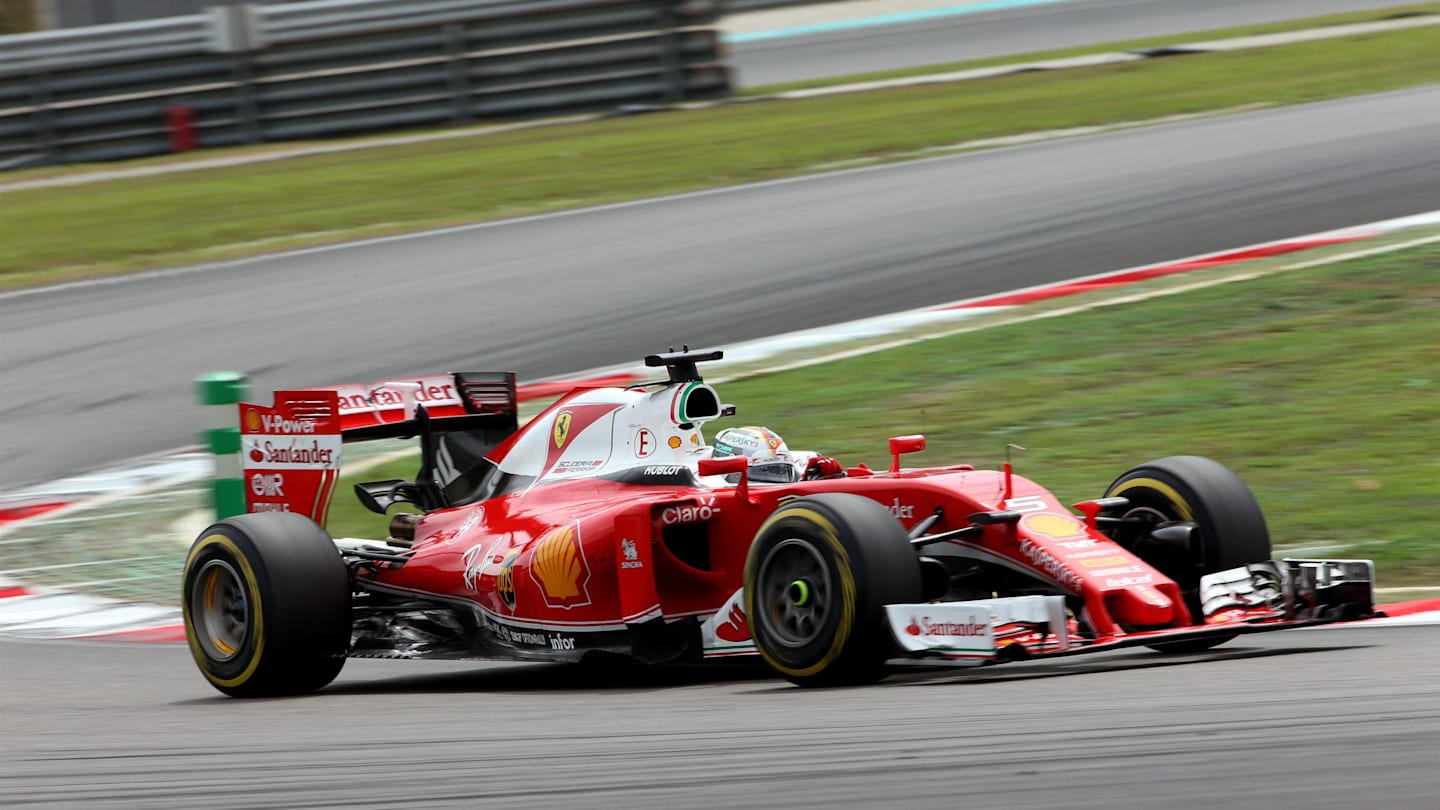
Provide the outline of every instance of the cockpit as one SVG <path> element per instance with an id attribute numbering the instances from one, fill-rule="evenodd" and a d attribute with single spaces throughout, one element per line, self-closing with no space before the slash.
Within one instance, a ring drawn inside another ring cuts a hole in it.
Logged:
<path id="1" fill-rule="evenodd" d="M 732 455 L 754 456 L 748 474 L 752 483 L 791 483 L 805 475 L 804 462 L 816 454 L 790 454 L 778 438 L 756 427 L 729 428 L 716 435 L 728 439 L 711 445 L 702 432 L 704 424 L 735 413 L 699 375 L 695 363 L 720 358 L 721 352 L 682 352 L 646 357 L 646 365 L 667 367 L 669 378 L 625 387 L 605 387 L 572 392 L 505 437 L 472 431 L 422 431 L 422 465 L 414 487 L 430 490 L 413 498 L 403 490 L 410 482 L 379 482 L 363 485 L 376 500 L 383 500 L 382 486 L 391 484 L 390 500 L 410 500 L 430 508 L 459 506 L 564 481 L 599 478 L 625 483 L 695 487 L 723 487 L 735 485 L 739 474 L 701 476 L 699 470 L 701 460 Z"/>

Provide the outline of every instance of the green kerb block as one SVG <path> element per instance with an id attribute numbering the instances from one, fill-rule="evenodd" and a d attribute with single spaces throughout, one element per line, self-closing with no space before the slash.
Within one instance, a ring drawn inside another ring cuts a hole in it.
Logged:
<path id="1" fill-rule="evenodd" d="M 203 405 L 216 405 L 235 404 L 241 402 L 246 395 L 248 387 L 248 376 L 241 372 L 212 372 L 195 378 L 197 400 Z"/>
<path id="2" fill-rule="evenodd" d="M 212 493 L 217 519 L 221 519 L 245 513 L 246 505 L 243 479 L 233 478 L 213 480 Z"/>
<path id="3" fill-rule="evenodd" d="M 226 427 L 209 429 L 201 432 L 200 437 L 203 444 L 207 446 L 211 453 L 215 455 L 227 455 L 239 453 L 241 448 L 241 434 L 238 427 Z"/>

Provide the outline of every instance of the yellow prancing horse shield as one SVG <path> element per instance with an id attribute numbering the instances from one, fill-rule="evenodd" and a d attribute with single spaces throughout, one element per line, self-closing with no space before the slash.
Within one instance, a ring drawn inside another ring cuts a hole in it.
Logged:
<path id="1" fill-rule="evenodd" d="M 569 411 L 562 411 L 557 416 L 554 424 L 553 435 L 553 440 L 556 448 L 562 448 L 567 440 L 572 419 L 572 413 Z"/>

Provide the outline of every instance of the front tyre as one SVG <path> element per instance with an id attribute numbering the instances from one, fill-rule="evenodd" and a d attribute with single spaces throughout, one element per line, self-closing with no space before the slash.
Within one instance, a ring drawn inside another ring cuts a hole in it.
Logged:
<path id="1" fill-rule="evenodd" d="M 1271 543 L 1262 510 L 1246 484 L 1232 470 L 1213 460 L 1196 456 L 1178 456 L 1158 459 L 1125 472 L 1110 485 L 1105 497 L 1124 497 L 1130 502 L 1121 517 L 1142 519 L 1108 531 L 1112 538 L 1178 584 L 1193 619 L 1202 620 L 1198 583 L 1203 575 L 1271 559 Z M 1195 524 L 1189 545 L 1180 546 L 1155 540 L 1149 530 L 1160 524 L 1180 521 Z M 1226 642 L 1235 636 L 1220 636 L 1192 641 L 1156 645 L 1152 648 L 1167 652 L 1196 652 Z"/>
<path id="2" fill-rule="evenodd" d="M 876 501 L 852 494 L 828 493 L 796 500 L 779 507 L 761 527 L 749 551 L 744 573 L 745 611 L 758 650 L 767 663 L 784 678 L 802 686 L 834 686 L 875 682 L 885 675 L 884 664 L 894 647 L 885 622 L 885 605 L 922 601 L 921 567 L 901 524 Z"/>
<path id="3" fill-rule="evenodd" d="M 182 608 L 188 644 L 201 673 L 218 690 L 234 697 L 263 697 L 313 692 L 332 682 L 342 668 L 349 645 L 351 624 L 351 591 L 348 571 L 328 533 L 305 515 L 275 512 L 240 515 L 207 527 L 192 546 L 184 568 Z"/>

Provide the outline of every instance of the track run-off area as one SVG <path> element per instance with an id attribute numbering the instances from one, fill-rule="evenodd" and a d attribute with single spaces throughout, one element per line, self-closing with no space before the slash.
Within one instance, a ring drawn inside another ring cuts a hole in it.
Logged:
<path id="1" fill-rule="evenodd" d="M 515 368 L 524 380 L 565 379 L 626 363 L 671 344 L 720 347 L 958 301 L 998 301 L 1003 294 L 1440 209 L 1440 88 L 1428 87 L 319 248 L 119 279 L 0 295 L 5 334 L 0 479 L 10 493 L 188 445 L 205 421 L 190 392 L 195 375 L 222 369 L 246 370 L 256 391 L 462 367 Z M 0 804 L 8 808 L 95 806 L 140 808 L 585 806 L 1146 808 L 1158 806 L 1431 808 L 1440 792 L 1440 629 L 1401 619 L 1250 636 L 1203 654 L 1172 657 L 1136 650 L 951 673 L 908 674 L 862 689 L 800 691 L 755 668 L 607 668 L 352 660 L 332 687 L 304 698 L 236 702 L 206 685 L 182 645 L 0 638 Z"/>

